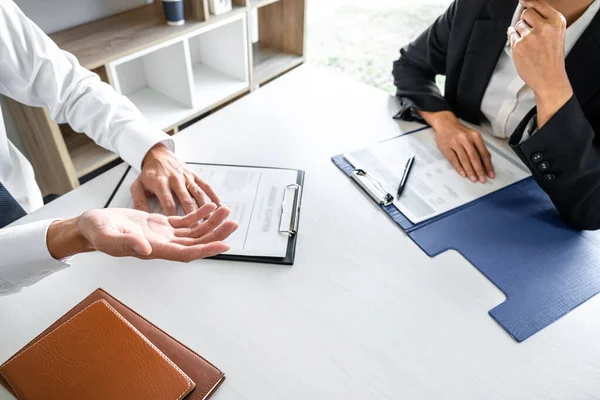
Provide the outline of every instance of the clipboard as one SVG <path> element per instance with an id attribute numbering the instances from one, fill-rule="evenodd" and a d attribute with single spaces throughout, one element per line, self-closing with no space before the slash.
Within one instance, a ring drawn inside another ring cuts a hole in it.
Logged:
<path id="1" fill-rule="evenodd" d="M 416 227 L 426 223 L 426 221 L 419 224 L 415 224 L 406 217 L 393 203 L 394 198 L 393 195 L 386 191 L 381 184 L 366 171 L 359 168 L 355 168 L 342 154 L 331 157 L 332 162 L 355 182 L 402 230 L 408 233 Z M 434 219 L 439 218 L 439 216 L 432 218 Z"/>
<path id="2" fill-rule="evenodd" d="M 287 253 L 285 257 L 253 256 L 248 256 L 229 254 L 222 254 L 211 258 L 215 259 L 246 262 L 252 262 L 268 264 L 293 265 L 295 260 L 299 222 L 301 207 L 305 172 L 298 169 L 297 183 L 288 185 L 284 189 L 284 199 L 281 206 L 279 229 L 279 233 L 288 235 Z M 284 208 L 289 198 L 289 191 L 293 189 L 293 209 L 292 216 L 288 224 L 283 220 L 284 212 Z"/>
<path id="3" fill-rule="evenodd" d="M 189 165 L 199 165 L 212 166 L 250 168 L 273 170 L 284 170 L 297 172 L 296 181 L 281 188 L 283 195 L 283 200 L 279 208 L 279 221 L 278 234 L 288 236 L 287 251 L 284 257 L 263 256 L 230 254 L 222 254 L 209 258 L 211 259 L 263 263 L 268 264 L 293 265 L 295 260 L 296 250 L 303 193 L 305 172 L 301 170 L 271 167 L 251 166 L 224 164 L 196 163 L 188 162 Z M 105 208 L 109 207 L 125 181 L 132 168 L 129 166 L 119 181 L 104 207 Z M 290 203 L 292 207 L 289 222 L 285 217 L 285 212 L 286 208 Z"/>
<path id="4" fill-rule="evenodd" d="M 353 169 L 350 174 L 351 178 L 379 205 L 384 207 L 391 205 L 394 199 L 393 195 L 386 191 L 381 184 L 376 179 L 372 177 L 363 169 Z"/>

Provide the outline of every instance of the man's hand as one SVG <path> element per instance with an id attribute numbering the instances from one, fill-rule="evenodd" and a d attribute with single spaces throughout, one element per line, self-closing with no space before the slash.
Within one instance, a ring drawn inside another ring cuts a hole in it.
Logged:
<path id="1" fill-rule="evenodd" d="M 521 4 L 525 9 L 519 22 L 513 27 L 509 27 L 508 32 L 515 66 L 521 78 L 534 92 L 538 109 L 538 127 L 540 128 L 548 122 L 552 116 L 562 108 L 574 94 L 567 75 L 565 63 L 565 43 L 567 23 L 565 17 L 549 5 L 546 0 L 521 0 Z"/>
<path id="2" fill-rule="evenodd" d="M 59 259 L 85 252 L 97 250 L 115 257 L 134 257 L 144 259 L 160 259 L 185 262 L 217 255 L 229 250 L 229 246 L 222 242 L 238 228 L 237 222 L 225 221 L 230 212 L 226 207 L 217 208 L 213 203 L 207 203 L 194 212 L 184 217 L 175 216 L 167 217 L 157 214 L 151 214 L 141 211 L 125 209 L 104 209 L 88 211 L 77 218 L 53 223 L 48 230 L 47 243 L 50 253 L 54 258 Z"/>
<path id="3" fill-rule="evenodd" d="M 485 145 L 480 133 L 469 128 L 460 123 L 454 114 L 446 111 L 433 113 L 420 111 L 420 114 L 426 121 L 436 132 L 436 142 L 439 149 L 450 162 L 459 174 L 464 177 L 468 177 L 473 182 L 486 183 L 486 175 L 493 180 L 495 177 L 495 172 L 491 160 L 491 156 Z"/>
<path id="4" fill-rule="evenodd" d="M 168 216 L 177 215 L 176 197 L 187 215 L 195 211 L 209 200 L 220 206 L 220 201 L 213 189 L 193 171 L 176 157 L 168 148 L 161 144 L 156 144 L 148 153 L 144 159 L 140 175 L 132 185 L 131 190 L 135 209 L 148 212 L 149 208 L 147 196 L 155 195 L 160 203 L 164 213 Z"/>

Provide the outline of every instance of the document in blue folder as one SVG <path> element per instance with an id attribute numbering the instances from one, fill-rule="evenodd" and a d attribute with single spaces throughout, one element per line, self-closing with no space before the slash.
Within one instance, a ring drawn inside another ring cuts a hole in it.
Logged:
<path id="1" fill-rule="evenodd" d="M 521 342 L 566 314 L 600 292 L 600 232 L 583 232 L 574 230 L 564 223 L 548 197 L 532 178 L 528 178 L 435 218 L 416 224 L 412 222 L 393 204 L 381 207 L 408 235 L 419 246 L 432 257 L 451 249 L 458 251 L 499 288 L 508 299 L 488 312 L 514 339 Z M 331 160 L 349 176 L 355 168 L 342 154 Z"/>
<path id="2" fill-rule="evenodd" d="M 491 154 L 496 174 L 495 180 L 488 180 L 485 184 L 472 182 L 458 175 L 450 163 L 439 151 L 436 144 L 434 131 L 428 128 L 386 140 L 365 148 L 344 154 L 344 158 L 355 168 L 363 170 L 374 180 L 380 184 L 387 193 L 395 194 L 407 159 L 415 154 L 415 159 L 410 178 L 401 197 L 394 199 L 393 203 L 402 213 L 414 223 L 417 224 L 446 213 L 530 176 L 530 172 L 507 144 L 486 134 L 483 138 Z"/>

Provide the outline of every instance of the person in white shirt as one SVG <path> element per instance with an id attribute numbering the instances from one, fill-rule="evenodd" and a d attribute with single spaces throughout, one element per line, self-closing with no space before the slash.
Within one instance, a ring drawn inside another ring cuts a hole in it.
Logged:
<path id="1" fill-rule="evenodd" d="M 600 53 L 598 45 L 600 38 L 600 0 L 455 0 L 444 14 L 418 38 L 401 50 L 401 57 L 394 64 L 394 80 L 402 107 L 396 118 L 426 122 L 435 130 L 437 146 L 459 174 L 473 182 L 483 183 L 496 177 L 491 157 L 479 132 L 466 126 L 461 120 L 480 126 L 482 132 L 509 139 L 510 145 L 528 168 L 542 189 L 547 193 L 566 222 L 578 229 L 600 229 L 600 136 L 600 105 L 598 73 L 600 66 Z M 443 96 L 435 84 L 435 77 L 439 74 L 447 76 Z"/>
<path id="2" fill-rule="evenodd" d="M 0 292 L 14 292 L 67 265 L 65 259 L 78 253 L 96 250 L 118 257 L 125 256 L 185 261 L 212 256 L 229 250 L 223 242 L 238 226 L 234 221 L 225 221 L 230 211 L 220 206 L 219 199 L 210 187 L 173 154 L 173 141 L 164 133 L 150 124 L 127 98 L 117 93 L 94 74 L 80 66 L 74 56 L 59 49 L 54 42 L 29 20 L 11 0 L 0 0 L 0 93 L 25 104 L 48 108 L 53 119 L 60 123 L 69 123 L 74 130 L 85 133 L 101 146 L 116 153 L 141 173 L 131 188 L 136 210 L 92 210 L 74 219 L 62 221 L 51 220 L 5 228 L 16 218 L 43 206 L 42 195 L 36 183 L 32 166 L 9 140 L 0 113 L 0 225 L 0 282 Z M 167 216 L 148 214 L 147 195 L 156 196 Z M 188 216 L 176 217 L 176 198 Z"/>

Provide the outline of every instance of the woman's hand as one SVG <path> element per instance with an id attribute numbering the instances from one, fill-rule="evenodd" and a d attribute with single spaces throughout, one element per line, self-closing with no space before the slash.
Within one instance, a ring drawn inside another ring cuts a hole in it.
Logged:
<path id="1" fill-rule="evenodd" d="M 141 211 L 125 209 L 109 209 L 91 210 L 74 219 L 54 222 L 50 227 L 47 236 L 48 249 L 54 258 L 61 259 L 75 254 L 97 250 L 115 257 L 133 257 L 145 259 L 159 259 L 186 262 L 217 255 L 229 250 L 229 246 L 222 242 L 238 228 L 237 222 L 225 221 L 230 212 L 227 208 L 208 203 L 196 211 L 183 217 L 168 217 L 157 214 L 151 214 Z"/>
<path id="2" fill-rule="evenodd" d="M 567 23 L 565 17 L 549 5 L 546 0 L 521 0 L 522 6 L 526 8 L 522 14 L 521 19 L 514 27 L 509 27 L 508 32 L 515 66 L 521 78 L 534 92 L 538 109 L 538 128 L 543 127 L 551 118 L 556 113 L 568 102 L 573 95 L 573 91 L 566 71 L 565 60 L 565 43 Z"/>
<path id="3" fill-rule="evenodd" d="M 450 162 L 457 172 L 463 177 L 467 177 L 473 182 L 479 182 L 484 183 L 487 181 L 486 176 L 492 179 L 495 178 L 495 172 L 491 160 L 491 156 L 485 145 L 480 133 L 471 129 L 460 123 L 453 113 L 446 111 L 433 113 L 419 111 L 420 114 L 436 133 L 436 141 L 438 148 Z"/>

